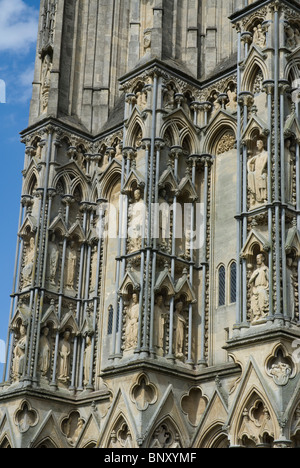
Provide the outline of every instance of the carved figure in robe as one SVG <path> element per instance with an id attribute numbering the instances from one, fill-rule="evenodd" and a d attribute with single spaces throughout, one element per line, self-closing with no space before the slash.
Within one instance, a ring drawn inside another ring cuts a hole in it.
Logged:
<path id="1" fill-rule="evenodd" d="M 34 263 L 35 245 L 35 241 L 34 237 L 31 237 L 29 243 L 29 244 L 26 249 L 25 260 L 24 258 L 25 264 L 25 265 L 22 271 L 23 279 L 23 287 L 27 287 L 31 285 L 33 270 Z"/>
<path id="2" fill-rule="evenodd" d="M 159 295 L 156 299 L 155 303 L 154 312 L 156 327 L 155 331 L 156 341 L 157 353 L 160 357 L 164 355 L 164 340 L 166 320 L 166 309 L 165 311 L 163 296 Z"/>
<path id="3" fill-rule="evenodd" d="M 138 332 L 139 314 L 139 298 L 137 293 L 133 293 L 131 301 L 127 309 L 127 317 L 125 331 L 125 349 L 131 349 L 136 347 L 137 343 Z"/>
<path id="4" fill-rule="evenodd" d="M 262 48 L 264 48 L 266 45 L 266 36 L 264 32 L 261 24 L 260 24 L 256 26 L 258 27 L 254 27 L 253 38 L 253 43 L 257 45 Z"/>
<path id="5" fill-rule="evenodd" d="M 134 200 L 130 208 L 129 216 L 128 237 L 130 241 L 130 251 L 136 251 L 140 249 L 141 245 L 143 230 L 143 226 L 145 222 L 145 213 L 146 207 L 141 195 L 141 190 L 137 188 L 134 192 Z"/>
<path id="6" fill-rule="evenodd" d="M 58 247 L 54 244 L 51 249 L 50 256 L 50 275 L 49 279 L 51 284 L 54 285 L 56 284 L 56 276 L 58 264 L 59 256 L 59 251 Z"/>
<path id="7" fill-rule="evenodd" d="M 85 386 L 89 384 L 90 378 L 91 363 L 92 349 L 92 344 L 90 336 L 87 336 L 86 339 L 86 345 L 84 355 L 84 384 Z"/>
<path id="8" fill-rule="evenodd" d="M 50 343 L 48 337 L 49 333 L 49 329 L 50 328 L 46 327 L 42 330 L 42 334 L 40 340 L 40 349 L 38 365 L 40 371 L 41 371 L 41 376 L 46 377 L 50 367 L 51 361 L 51 348 Z"/>
<path id="9" fill-rule="evenodd" d="M 183 315 L 183 302 L 178 302 L 175 307 L 174 318 L 174 330 L 175 338 L 174 342 L 175 348 L 175 356 L 177 359 L 181 359 L 184 357 L 185 339 L 186 321 Z"/>
<path id="10" fill-rule="evenodd" d="M 159 217 L 160 239 L 161 247 L 163 248 L 167 248 L 169 243 L 170 229 L 170 207 L 168 202 L 167 201 L 167 193 L 166 189 L 162 189 L 160 193 L 158 201 L 159 205 Z"/>
<path id="11" fill-rule="evenodd" d="M 175 106 L 175 92 L 171 85 L 169 84 L 167 87 L 166 92 L 164 98 L 164 105 L 165 109 L 170 110 L 174 110 Z"/>
<path id="12" fill-rule="evenodd" d="M 75 272 L 76 266 L 77 256 L 75 248 L 75 244 L 76 243 L 72 242 L 67 250 L 67 270 L 66 287 L 70 289 L 74 289 L 74 282 Z"/>
<path id="13" fill-rule="evenodd" d="M 263 254 L 259 254 L 256 259 L 257 263 L 257 268 L 251 276 L 250 280 L 250 284 L 252 287 L 251 302 L 252 322 L 255 323 L 266 317 L 268 313 L 269 309 L 269 270 L 265 263 L 265 258 Z"/>
<path id="14" fill-rule="evenodd" d="M 51 79 L 52 61 L 50 55 L 47 54 L 44 58 L 42 66 L 41 81 L 42 86 L 41 87 L 41 101 L 42 113 L 45 113 L 47 110 L 49 98 L 50 84 Z"/>
<path id="15" fill-rule="evenodd" d="M 59 344 L 59 351 L 58 355 L 59 359 L 58 364 L 58 380 L 65 383 L 69 380 L 70 376 L 70 362 L 71 346 L 69 341 L 70 339 L 70 333 L 69 331 L 65 331 L 64 335 Z"/>
<path id="16" fill-rule="evenodd" d="M 16 344 L 14 351 L 14 356 L 13 360 L 12 369 L 13 380 L 16 381 L 21 377 L 24 371 L 25 359 L 25 353 L 27 342 L 27 332 L 26 327 L 22 324 L 21 323 L 20 330 L 20 336 Z"/>
<path id="17" fill-rule="evenodd" d="M 248 186 L 250 193 L 250 204 L 252 208 L 257 204 L 261 204 L 267 202 L 267 180 L 268 158 L 268 154 L 264 148 L 264 144 L 262 140 L 257 140 L 257 147 L 258 151 L 256 155 L 249 160 L 247 164 L 248 172 Z"/>

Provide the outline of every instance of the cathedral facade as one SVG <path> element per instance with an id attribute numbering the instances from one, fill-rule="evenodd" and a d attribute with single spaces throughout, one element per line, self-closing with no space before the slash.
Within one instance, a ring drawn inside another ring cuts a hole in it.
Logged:
<path id="1" fill-rule="evenodd" d="M 7 357 L 0 393 L 0 448 L 298 448 L 300 444 L 300 303 L 300 124 L 299 120 L 300 56 L 300 2 L 296 0 L 41 0 L 35 72 L 28 128 L 21 133 L 25 151 L 21 204 L 7 344 Z"/>

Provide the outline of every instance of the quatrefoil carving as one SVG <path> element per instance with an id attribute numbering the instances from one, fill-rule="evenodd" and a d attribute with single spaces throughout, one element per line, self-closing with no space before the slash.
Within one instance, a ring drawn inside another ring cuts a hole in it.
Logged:
<path id="1" fill-rule="evenodd" d="M 27 432 L 30 428 L 35 426 L 38 422 L 38 415 L 37 411 L 32 408 L 30 404 L 26 401 L 23 401 L 21 405 L 15 414 L 15 423 L 18 427 L 20 432 L 23 433 Z"/>
<path id="2" fill-rule="evenodd" d="M 131 393 L 131 399 L 137 406 L 138 410 L 143 411 L 147 410 L 149 406 L 155 404 L 157 400 L 157 391 L 155 386 L 151 383 L 146 375 L 142 374 L 138 379 L 136 383 L 132 388 Z"/>
<path id="3" fill-rule="evenodd" d="M 202 389 L 195 387 L 190 390 L 188 394 L 183 397 L 181 401 L 181 406 L 184 413 L 186 414 L 191 425 L 196 426 L 199 424 L 201 418 L 204 413 L 207 406 L 208 402 L 207 398 L 202 394 Z"/>

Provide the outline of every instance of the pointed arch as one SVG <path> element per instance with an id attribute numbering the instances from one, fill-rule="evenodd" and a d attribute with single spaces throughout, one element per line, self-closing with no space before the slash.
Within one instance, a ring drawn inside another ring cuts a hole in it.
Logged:
<path id="1" fill-rule="evenodd" d="M 156 423 L 155 428 L 152 432 L 149 438 L 146 446 L 149 448 L 154 448 L 158 449 L 167 448 L 184 448 L 182 437 L 181 439 L 181 431 L 179 426 L 171 415 L 162 418 Z"/>
<path id="2" fill-rule="evenodd" d="M 261 75 L 261 82 L 268 79 L 268 71 L 265 60 L 261 55 L 257 53 L 255 48 L 252 49 L 253 52 L 249 54 L 247 62 L 251 62 L 246 66 L 245 72 L 243 76 L 241 89 L 249 91 L 253 93 L 253 94 L 257 94 L 255 87 L 255 82 L 258 75 Z"/>

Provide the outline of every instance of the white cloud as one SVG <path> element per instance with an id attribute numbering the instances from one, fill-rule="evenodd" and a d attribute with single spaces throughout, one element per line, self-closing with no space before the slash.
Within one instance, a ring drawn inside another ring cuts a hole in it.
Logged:
<path id="1" fill-rule="evenodd" d="M 18 52 L 23 53 L 27 51 L 29 47 L 37 42 L 38 18 L 38 10 L 32 6 L 31 7 L 29 0 L 26 4 L 24 0 L 0 0 L 0 52 L 7 51 Z"/>

